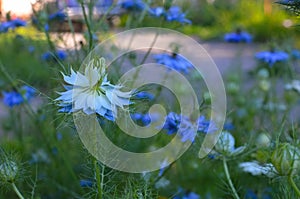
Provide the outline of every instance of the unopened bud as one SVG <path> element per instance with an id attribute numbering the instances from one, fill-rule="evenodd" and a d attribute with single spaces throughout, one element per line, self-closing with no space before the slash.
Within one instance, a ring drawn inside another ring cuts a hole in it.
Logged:
<path id="1" fill-rule="evenodd" d="M 285 144 L 280 144 L 278 148 L 273 152 L 271 159 L 272 163 L 276 169 L 279 174 L 285 176 L 294 175 L 300 168 L 300 153 L 299 149 L 295 147 L 288 143 L 283 143 Z"/>

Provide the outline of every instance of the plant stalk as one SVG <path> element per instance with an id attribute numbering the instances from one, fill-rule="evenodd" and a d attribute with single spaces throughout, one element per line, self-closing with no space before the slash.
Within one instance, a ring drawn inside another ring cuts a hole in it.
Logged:
<path id="1" fill-rule="evenodd" d="M 234 198 L 236 199 L 240 199 L 239 195 L 238 195 L 236 190 L 232 182 L 228 168 L 226 158 L 223 158 L 223 165 L 226 177 L 230 187 L 234 195 Z"/>
<path id="2" fill-rule="evenodd" d="M 24 199 L 23 195 L 21 193 L 13 181 L 12 185 L 14 192 L 17 194 L 20 199 Z"/>

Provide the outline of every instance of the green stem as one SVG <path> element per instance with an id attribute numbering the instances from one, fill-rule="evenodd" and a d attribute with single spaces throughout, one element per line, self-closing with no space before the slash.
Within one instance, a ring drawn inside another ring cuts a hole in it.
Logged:
<path id="1" fill-rule="evenodd" d="M 84 20 L 88 30 L 89 40 L 89 52 L 90 52 L 93 46 L 93 37 L 91 28 L 90 23 L 88 19 L 87 14 L 85 10 L 84 4 L 85 3 L 81 2 L 81 6 L 84 18 Z"/>
<path id="2" fill-rule="evenodd" d="M 226 159 L 224 156 L 223 161 L 223 165 L 226 177 L 230 187 L 234 195 L 235 199 L 240 199 L 240 197 L 239 197 L 235 188 L 232 182 L 228 168 Z"/>
<path id="3" fill-rule="evenodd" d="M 16 183 L 12 183 L 12 185 L 13 189 L 20 199 L 24 199 L 23 195 L 21 194 L 19 190 L 15 184 Z"/>
<path id="4" fill-rule="evenodd" d="M 94 161 L 94 165 L 96 176 L 97 185 L 98 195 L 97 193 L 98 199 L 102 199 L 102 184 L 101 179 L 102 179 L 100 175 L 100 171 L 96 158 Z M 103 173 L 102 174 L 103 176 Z"/>
<path id="5" fill-rule="evenodd" d="M 297 186 L 292 177 L 292 176 L 291 174 L 288 178 L 290 185 L 291 185 L 298 196 L 299 198 L 300 196 L 300 191 Z"/>

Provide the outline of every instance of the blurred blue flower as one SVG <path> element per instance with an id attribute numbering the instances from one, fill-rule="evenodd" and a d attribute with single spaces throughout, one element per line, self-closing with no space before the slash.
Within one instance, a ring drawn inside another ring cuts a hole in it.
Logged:
<path id="1" fill-rule="evenodd" d="M 63 133 L 57 132 L 56 135 L 57 140 L 60 141 L 61 141 L 63 137 L 62 134 Z"/>
<path id="2" fill-rule="evenodd" d="M 151 93 L 145 91 L 141 91 L 136 94 L 135 95 L 136 98 L 139 99 L 144 99 L 153 100 L 154 99 L 154 95 Z"/>
<path id="3" fill-rule="evenodd" d="M 94 183 L 91 181 L 86 179 L 82 179 L 82 181 L 81 179 L 79 183 L 81 187 L 92 187 Z"/>
<path id="4" fill-rule="evenodd" d="M 257 195 L 255 194 L 253 190 L 247 190 L 245 197 L 245 199 L 258 199 Z"/>
<path id="5" fill-rule="evenodd" d="M 293 50 L 292 50 L 291 54 L 294 59 L 300 59 L 300 51 L 295 49 Z"/>
<path id="6" fill-rule="evenodd" d="M 146 4 L 141 0 L 120 0 L 118 4 L 119 5 L 123 8 L 130 11 L 139 11 L 143 10 L 146 6 Z"/>
<path id="7" fill-rule="evenodd" d="M 131 118 L 136 122 L 140 122 L 143 126 L 147 126 L 148 125 L 152 122 L 157 121 L 159 119 L 159 115 L 157 114 L 152 114 L 151 116 L 147 113 L 145 114 L 137 113 L 133 113 L 132 115 L 131 113 Z M 151 121 L 151 117 L 153 120 L 154 121 Z"/>
<path id="8" fill-rule="evenodd" d="M 13 106 L 21 104 L 24 101 L 22 95 L 19 93 L 15 91 L 10 91 L 12 92 L 2 92 L 3 97 L 3 101 L 6 106 L 13 107 Z"/>
<path id="9" fill-rule="evenodd" d="M 16 91 L 5 92 L 1 93 L 3 94 L 3 103 L 7 106 L 11 107 L 22 104 L 24 101 L 28 101 L 34 96 L 35 92 L 35 91 L 33 88 L 26 85 L 24 85 L 19 89 L 20 93 Z"/>
<path id="10" fill-rule="evenodd" d="M 66 14 L 65 13 L 61 11 L 58 11 L 54 13 L 50 15 L 49 14 L 48 20 L 55 20 L 64 21 L 66 17 Z"/>
<path id="11" fill-rule="evenodd" d="M 158 176 L 162 176 L 164 172 L 166 167 L 170 165 L 170 164 L 167 160 L 166 158 L 160 165 L 160 168 Z"/>
<path id="12" fill-rule="evenodd" d="M 248 189 L 245 196 L 245 199 L 260 199 L 258 198 L 265 199 L 271 199 L 270 193 L 271 193 L 269 189 L 265 189 L 262 194 L 258 194 L 261 196 L 259 197 L 253 190 L 249 189 Z"/>
<path id="13" fill-rule="evenodd" d="M 61 60 L 65 60 L 67 57 L 67 53 L 65 51 L 61 50 L 57 50 L 56 53 L 57 57 Z"/>
<path id="14" fill-rule="evenodd" d="M 165 123 L 162 129 L 163 129 L 167 130 L 167 134 L 171 135 L 172 134 L 176 133 L 178 130 L 178 133 L 181 137 L 181 141 L 184 142 L 189 141 L 193 142 L 196 136 L 196 131 L 189 119 L 185 116 L 179 115 L 173 112 L 171 112 L 166 116 Z"/>
<path id="15" fill-rule="evenodd" d="M 45 163 L 47 164 L 50 163 L 50 159 L 48 155 L 45 151 L 44 149 L 38 149 L 38 150 L 30 156 L 32 157 L 31 160 L 29 162 L 30 164 Z"/>
<path id="16" fill-rule="evenodd" d="M 225 123 L 223 129 L 226 131 L 231 131 L 235 128 L 233 124 L 231 123 Z"/>
<path id="17" fill-rule="evenodd" d="M 200 199 L 201 198 L 200 195 L 199 195 L 194 192 L 187 192 L 185 193 L 184 193 L 174 197 L 173 199 Z"/>
<path id="18" fill-rule="evenodd" d="M 28 46 L 28 51 L 29 53 L 33 53 L 35 51 L 35 47 L 33 46 Z"/>
<path id="19" fill-rule="evenodd" d="M 192 68 L 193 68 L 192 64 L 186 60 L 186 59 L 179 55 L 175 53 L 172 54 L 174 55 L 171 55 L 163 53 L 164 54 L 160 54 L 154 55 L 154 58 L 158 64 L 161 64 L 166 66 L 179 72 L 189 73 L 188 72 L 188 70 Z"/>
<path id="20" fill-rule="evenodd" d="M 151 8 L 148 10 L 149 14 L 156 17 L 160 17 L 165 15 L 165 11 L 163 7 L 154 7 L 156 8 Z"/>
<path id="21" fill-rule="evenodd" d="M 200 116 L 197 121 L 198 125 L 198 132 L 209 133 L 216 131 L 217 129 L 215 125 L 212 121 L 206 120 L 205 116 Z M 210 129 L 209 130 L 209 125 L 211 125 Z"/>
<path id="22" fill-rule="evenodd" d="M 191 24 L 191 21 L 185 18 L 186 14 L 181 12 L 183 11 L 181 9 L 179 6 L 173 6 L 169 8 L 169 9 L 166 13 L 166 20 L 169 21 L 176 21 L 180 23 L 186 23 Z"/>
<path id="23" fill-rule="evenodd" d="M 177 114 L 173 112 L 171 112 L 166 116 L 166 120 L 165 123 L 163 127 L 163 129 L 167 130 L 167 134 L 171 135 L 172 134 L 176 133 L 178 131 L 180 123 L 181 120 L 180 115 Z"/>
<path id="24" fill-rule="evenodd" d="M 4 22 L 3 21 L 0 25 L 0 32 L 4 32 L 4 33 L 8 31 L 10 29 L 15 29 L 17 27 L 26 26 L 27 22 L 26 24 L 26 21 L 22 20 L 17 18 L 17 19 L 12 20 Z"/>
<path id="25" fill-rule="evenodd" d="M 287 61 L 289 57 L 290 56 L 286 53 L 282 51 L 262 51 L 264 52 L 259 52 L 256 54 L 256 58 L 268 64 L 270 65 L 268 66 L 273 66 L 276 62 L 280 62 Z"/>
<path id="26" fill-rule="evenodd" d="M 44 61 L 56 61 L 55 55 L 59 60 L 63 60 L 62 61 L 66 59 L 67 57 L 67 53 L 65 51 L 61 50 L 57 50 L 54 54 L 49 51 L 44 53 L 43 55 L 42 53 L 41 59 Z"/>
<path id="27" fill-rule="evenodd" d="M 47 22 L 44 26 L 44 29 L 47 33 L 50 29 L 50 27 L 48 23 Z"/>
<path id="28" fill-rule="evenodd" d="M 240 31 L 236 31 L 238 32 L 234 32 L 225 34 L 224 39 L 224 40 L 228 42 L 232 42 L 236 43 L 243 42 L 250 43 L 252 41 L 252 37 L 249 33 Z"/>
<path id="29" fill-rule="evenodd" d="M 12 20 L 10 21 L 13 25 L 15 27 L 19 27 L 26 26 L 27 25 L 26 21 L 22 20 L 17 18 L 17 19 Z"/>

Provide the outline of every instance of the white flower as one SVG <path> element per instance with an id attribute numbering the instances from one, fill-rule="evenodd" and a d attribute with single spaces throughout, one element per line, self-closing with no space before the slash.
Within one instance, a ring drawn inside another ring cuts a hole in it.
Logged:
<path id="1" fill-rule="evenodd" d="M 60 112 L 74 112 L 82 110 L 85 113 L 89 115 L 95 113 L 99 114 L 101 116 L 105 117 L 110 120 L 114 120 L 117 115 L 117 106 L 123 109 L 130 104 L 130 98 L 133 92 L 123 92 L 119 90 L 123 87 L 119 85 L 114 85 L 110 83 L 107 79 L 105 68 L 105 61 L 103 58 L 99 59 L 94 58 L 90 61 L 86 67 L 83 74 L 79 72 L 74 72 L 71 68 L 71 75 L 69 76 L 63 74 L 64 81 L 69 85 L 65 86 L 66 90 L 67 91 L 59 93 L 61 96 L 55 100 L 57 100 L 61 102 L 59 106 L 61 106 Z"/>
<path id="2" fill-rule="evenodd" d="M 226 156 L 230 156 L 237 155 L 243 152 L 246 147 L 244 146 L 240 146 L 242 147 L 235 148 L 235 140 L 233 136 L 228 132 L 225 131 L 221 133 L 219 138 L 215 146 L 215 151 L 212 153 L 216 153 L 221 154 Z"/>
<path id="3" fill-rule="evenodd" d="M 286 84 L 285 87 L 286 90 L 293 90 L 300 94 L 300 81 L 298 80 L 293 80 L 290 84 Z"/>
<path id="4" fill-rule="evenodd" d="M 258 162 L 254 161 L 252 162 L 244 162 L 239 164 L 239 167 L 243 169 L 244 172 L 246 172 L 250 173 L 255 176 L 261 175 L 265 175 L 270 178 L 275 177 L 277 173 L 273 164 L 269 163 L 261 165 Z"/>

